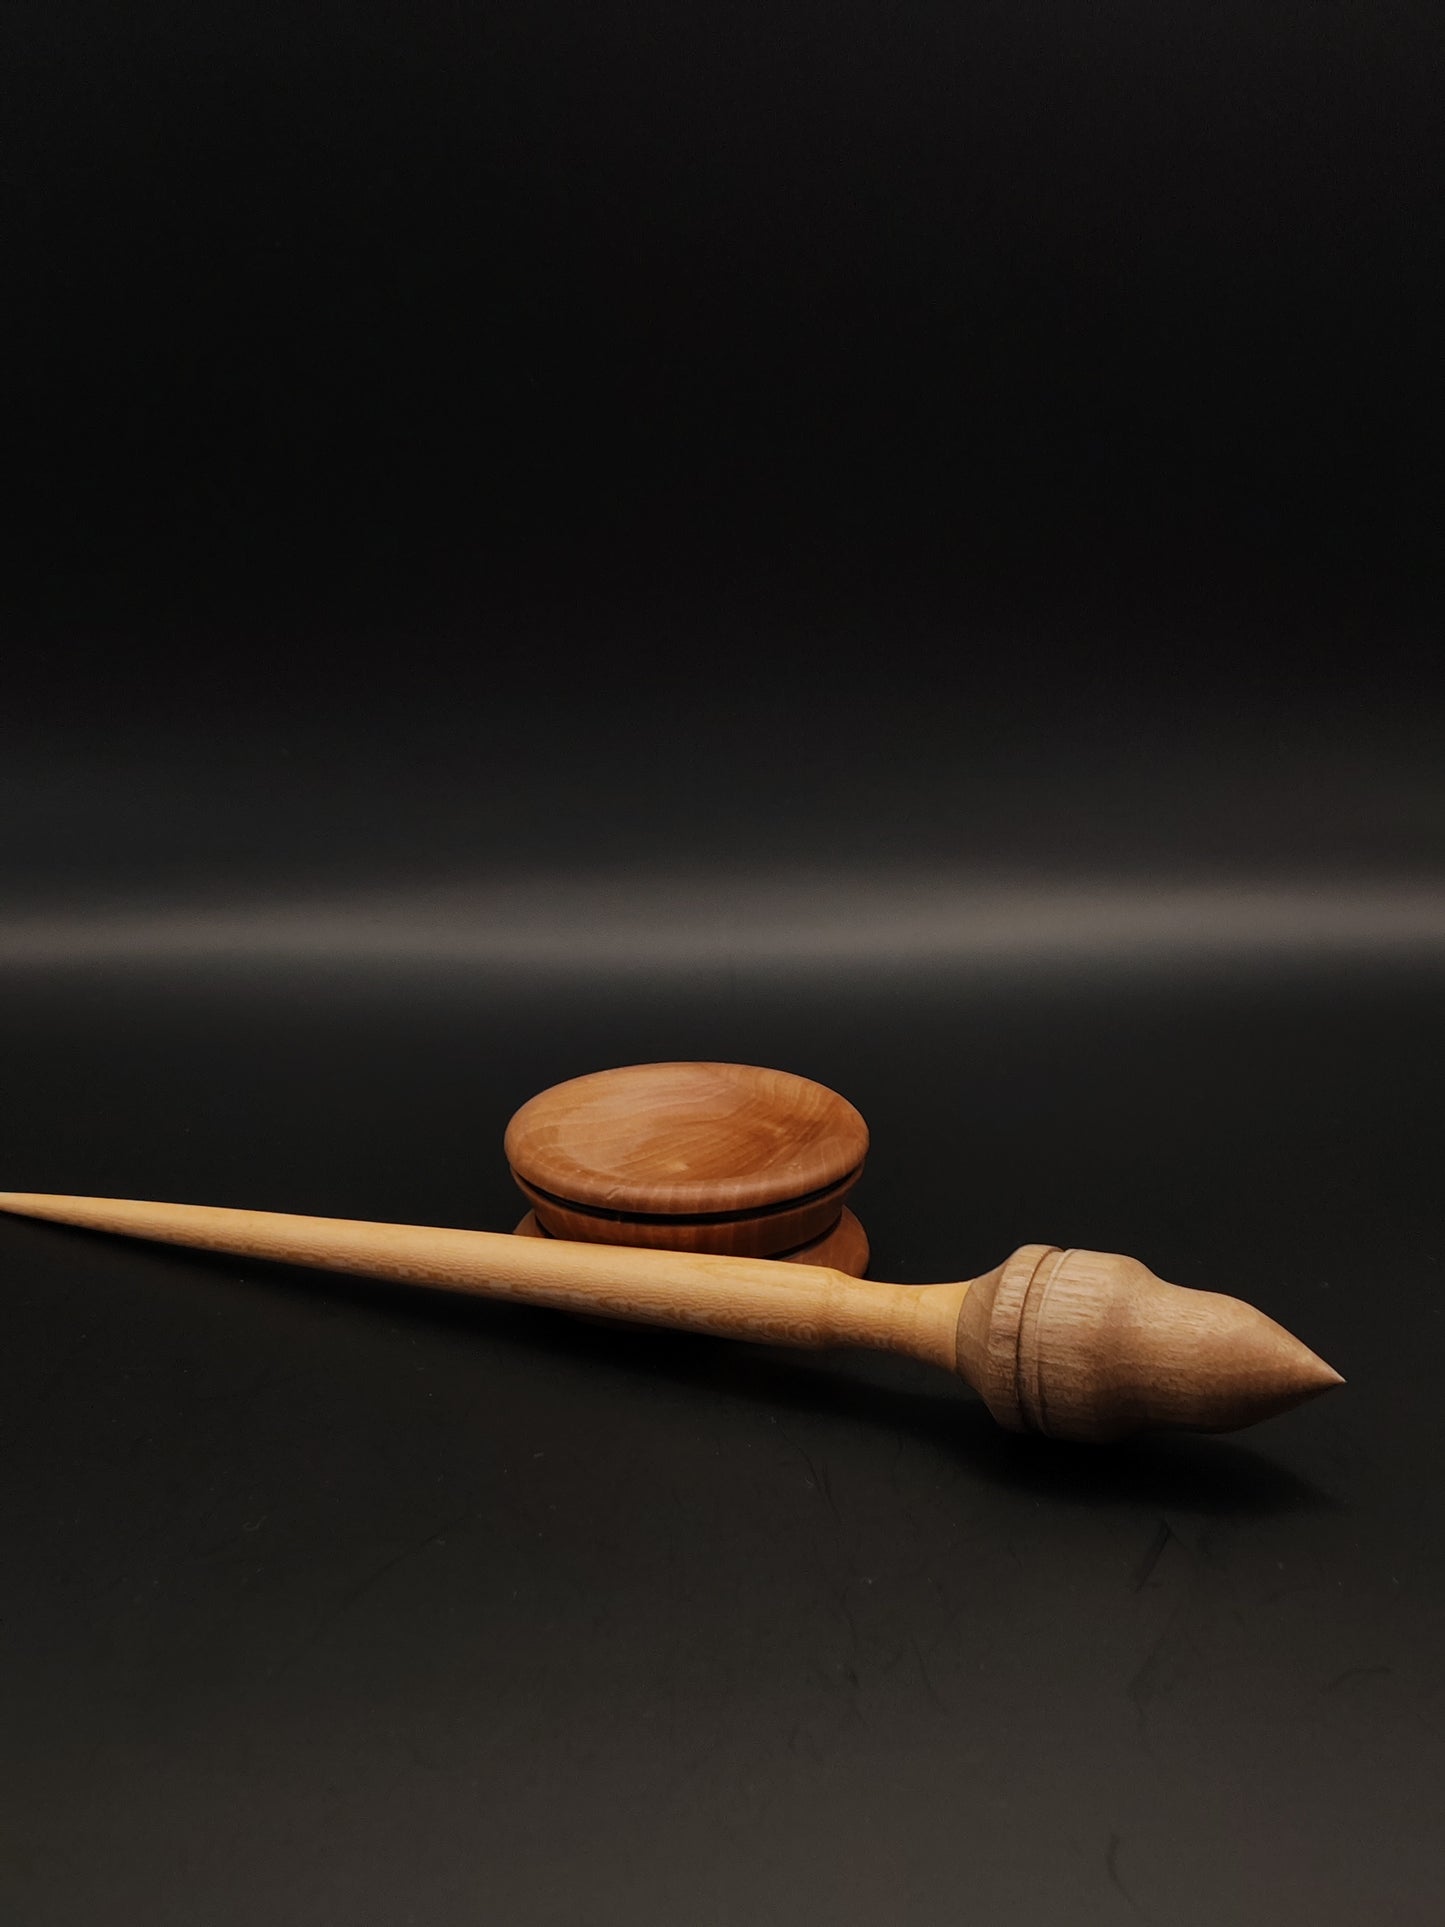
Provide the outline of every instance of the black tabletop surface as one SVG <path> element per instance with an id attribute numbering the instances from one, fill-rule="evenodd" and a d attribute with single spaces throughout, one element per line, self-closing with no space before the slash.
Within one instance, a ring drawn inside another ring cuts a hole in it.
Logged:
<path id="1" fill-rule="evenodd" d="M 1226 1288 L 1263 1306 L 1346 1372 L 1348 1389 L 1243 1436 L 1073 1449 L 1002 1436 L 964 1389 L 901 1360 L 778 1352 L 437 1298 L 17 1222 L 3 1223 L 3 1886 L 15 1921 L 799 1921 L 1434 1920 L 1441 1892 L 1445 1722 L 1440 1259 L 1434 1230 L 1442 1044 L 1438 973 L 1374 968 L 1055 977 L 783 975 L 745 989 L 520 976 L 165 973 L 28 982 L 4 1000 L 5 1171 L 17 1184 L 499 1228 L 515 1219 L 500 1126 L 529 1092 L 580 1068 L 691 1052 L 794 1066 L 851 1094 L 872 1122 L 875 1149 L 858 1199 L 882 1277 L 969 1276 L 1026 1239 L 1129 1249 L 1180 1282 Z"/>

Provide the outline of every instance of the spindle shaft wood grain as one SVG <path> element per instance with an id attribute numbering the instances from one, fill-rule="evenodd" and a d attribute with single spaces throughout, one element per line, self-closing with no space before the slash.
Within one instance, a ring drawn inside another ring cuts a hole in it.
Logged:
<path id="1" fill-rule="evenodd" d="M 1341 1382 L 1339 1375 L 1273 1321 L 1236 1299 L 1169 1286 L 1132 1259 L 1031 1245 L 976 1281 L 916 1287 L 858 1280 L 836 1271 L 764 1260 L 523 1239 L 503 1234 L 124 1200 L 3 1193 L 0 1208 L 16 1214 L 192 1247 L 782 1345 L 857 1345 L 908 1354 L 965 1376 L 1003 1425 L 1057 1437 L 1106 1439 L 1143 1426 L 1174 1425 L 1221 1431 L 1271 1415 Z"/>

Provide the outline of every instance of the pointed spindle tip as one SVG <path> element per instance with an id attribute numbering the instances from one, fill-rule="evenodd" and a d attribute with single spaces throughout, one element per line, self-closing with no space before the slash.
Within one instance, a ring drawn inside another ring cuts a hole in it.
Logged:
<path id="1" fill-rule="evenodd" d="M 1215 1432 L 1236 1429 L 1281 1413 L 1343 1382 L 1342 1376 L 1272 1319 L 1237 1298 L 1168 1285 L 1135 1260 L 1112 1254 L 1029 1246 L 968 1292 L 958 1326 L 958 1363 L 1000 1422 L 1013 1429 L 1072 1439 L 1107 1439 L 1158 1426 Z"/>

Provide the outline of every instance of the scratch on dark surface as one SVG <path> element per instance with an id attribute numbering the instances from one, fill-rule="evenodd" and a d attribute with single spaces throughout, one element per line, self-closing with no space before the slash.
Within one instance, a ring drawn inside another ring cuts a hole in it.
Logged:
<path id="1" fill-rule="evenodd" d="M 816 1464 L 806 1449 L 790 1439 L 789 1444 L 801 1459 L 806 1469 L 809 1480 L 814 1489 L 825 1501 L 838 1523 L 842 1523 L 841 1516 L 832 1492 L 831 1485 L 825 1473 L 820 1473 Z"/>
<path id="2" fill-rule="evenodd" d="M 847 1598 L 847 1585 L 838 1591 L 836 1603 L 847 1625 L 850 1637 L 850 1650 L 855 1654 L 861 1650 L 861 1641 L 856 1620 Z"/>
<path id="3" fill-rule="evenodd" d="M 833 1494 L 830 1474 L 825 1466 L 821 1475 L 822 1489 L 827 1502 L 836 1520 L 841 1524 L 841 1516 Z"/>
<path id="4" fill-rule="evenodd" d="M 1199 1578 L 1198 1565 L 1191 1565 L 1189 1580 L 1158 1633 L 1149 1643 L 1145 1656 L 1128 1681 L 1126 1691 L 1134 1705 L 1141 1735 L 1147 1747 L 1149 1740 L 1148 1710 L 1169 1683 L 1166 1668 L 1180 1647 Z"/>
<path id="5" fill-rule="evenodd" d="M 1119 1870 L 1118 1861 L 1122 1846 L 1122 1838 L 1117 1832 L 1110 1832 L 1105 1858 L 1106 1870 L 1111 1883 L 1133 1911 L 1143 1918 L 1148 1918 L 1124 1882 Z"/>
<path id="6" fill-rule="evenodd" d="M 71 1369 L 79 1352 L 89 1341 L 89 1333 L 82 1330 L 73 1334 L 65 1344 L 51 1370 L 43 1376 L 28 1403 L 23 1403 L 19 1421 L 6 1433 L 0 1436 L 0 1451 L 8 1451 L 21 1444 L 37 1421 L 52 1410 L 56 1393 Z M 65 1309 L 75 1295 L 73 1291 L 62 1303 L 61 1310 Z"/>
<path id="7" fill-rule="evenodd" d="M 1128 1682 L 1127 1692 L 1134 1705 L 1141 1733 L 1147 1740 L 1149 1711 L 1159 1687 L 1164 1663 L 1163 1653 L 1180 1618 L 1177 1609 L 1165 1627 L 1151 1643 L 1145 1657 Z"/>
<path id="8" fill-rule="evenodd" d="M 1389 1664 L 1378 1663 L 1347 1668 L 1321 1687 L 1321 1692 L 1332 1692 L 1349 1681 L 1360 1678 L 1387 1676 L 1392 1674 L 1393 1669 Z"/>
<path id="9" fill-rule="evenodd" d="M 1135 1569 L 1131 1590 L 1137 1594 L 1148 1583 L 1174 1535 L 1166 1520 L 1161 1517 L 1155 1532 Z"/>
<path id="10" fill-rule="evenodd" d="M 940 1712 L 948 1715 L 949 1709 L 937 1689 L 930 1673 L 922 1650 L 916 1637 L 910 1634 L 909 1639 L 927 1695 Z"/>
<path id="11" fill-rule="evenodd" d="M 400 1565 L 446 1539 L 449 1534 L 465 1522 L 465 1514 L 439 1527 L 424 1539 L 407 1544 L 382 1561 L 359 1579 L 329 1608 L 322 1613 L 305 1635 L 271 1671 L 268 1678 L 279 1678 L 299 1659 L 314 1646 L 368 1593 Z"/>

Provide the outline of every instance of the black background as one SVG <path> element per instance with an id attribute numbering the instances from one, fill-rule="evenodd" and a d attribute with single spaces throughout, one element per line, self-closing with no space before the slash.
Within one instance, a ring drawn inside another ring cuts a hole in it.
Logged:
<path id="1" fill-rule="evenodd" d="M 1077 1452 L 1004 1439 L 963 1391 L 886 1360 L 779 1354 L 412 1297 L 12 1223 L 0 1227 L 0 1917 L 22 1923 L 313 1922 L 1435 1922 L 1445 1894 L 1439 1083 L 1445 1067 L 1445 750 L 1439 673 L 1441 20 L 1423 4 L 944 6 L 81 7 L 6 10 L 4 667 L 0 667 L 0 1039 L 6 1185 L 504 1227 L 518 1211 L 499 1149 L 509 1111 L 551 1081 L 614 1062 L 707 1056 L 785 1065 L 842 1089 L 874 1129 L 860 1207 L 884 1278 L 968 1276 L 1032 1239 L 1114 1248 L 1260 1303 L 1346 1373 L 1349 1389 L 1242 1438 Z"/>

